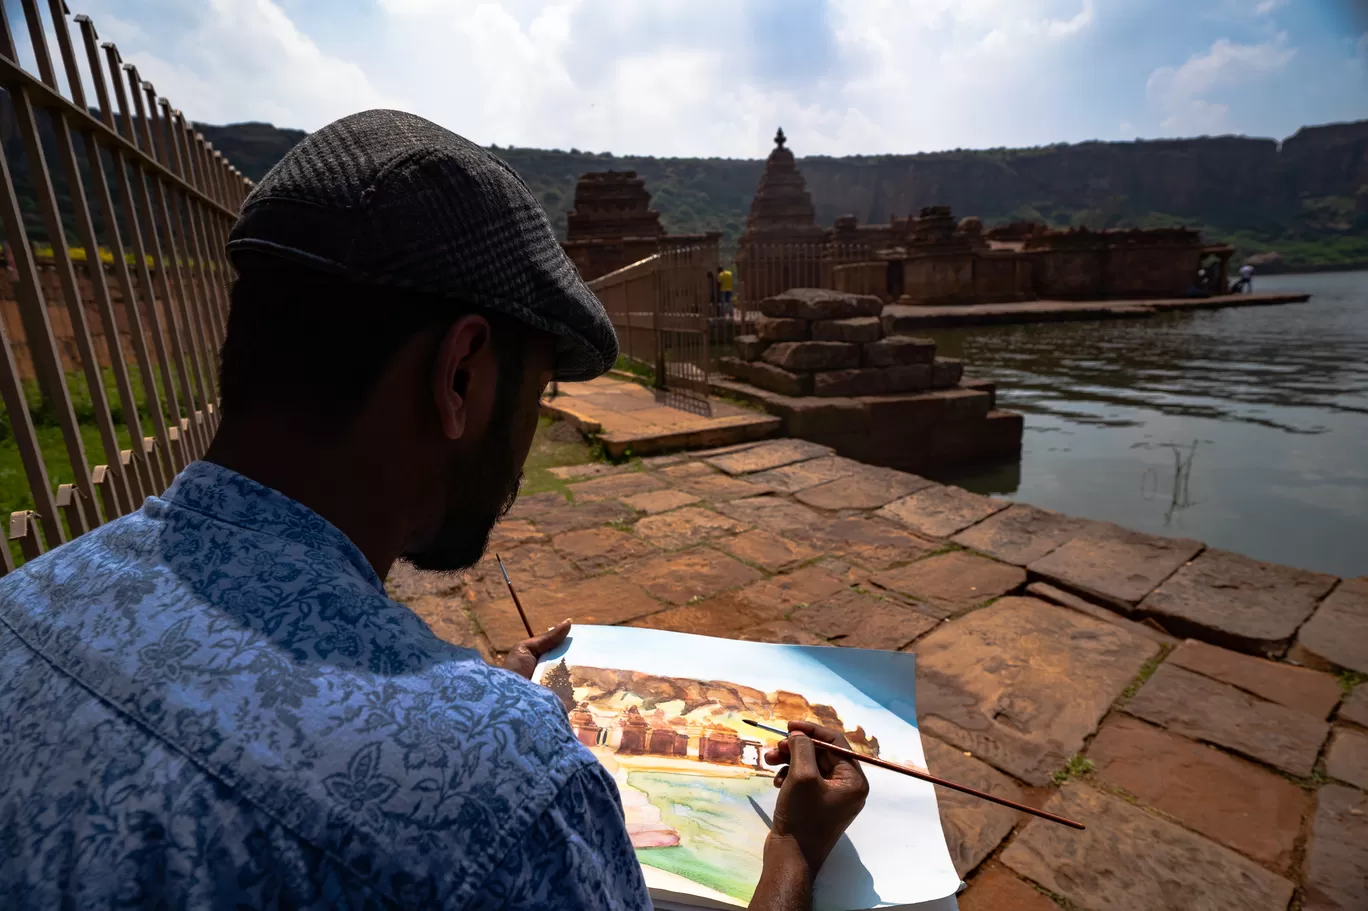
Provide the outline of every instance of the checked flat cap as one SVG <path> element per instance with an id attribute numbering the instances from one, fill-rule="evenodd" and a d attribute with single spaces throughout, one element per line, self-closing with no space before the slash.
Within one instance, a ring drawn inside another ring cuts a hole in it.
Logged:
<path id="1" fill-rule="evenodd" d="M 427 293 L 501 313 L 556 336 L 556 378 L 568 381 L 587 380 L 604 373 L 617 361 L 617 337 L 600 301 L 586 286 L 557 241 L 544 212 L 521 179 L 505 162 L 473 143 L 419 116 L 397 111 L 371 110 L 337 120 L 300 141 L 249 194 L 226 246 L 231 258 L 247 252 L 275 255 L 362 283 Z"/>

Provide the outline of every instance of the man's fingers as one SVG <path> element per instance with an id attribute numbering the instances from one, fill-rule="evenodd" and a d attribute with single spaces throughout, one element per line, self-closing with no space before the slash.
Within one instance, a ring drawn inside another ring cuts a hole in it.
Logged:
<path id="1" fill-rule="evenodd" d="M 523 641 L 513 648 L 506 656 L 503 664 L 505 668 L 518 674 L 526 679 L 531 679 L 541 656 L 552 650 L 561 644 L 569 633 L 571 626 L 571 620 L 567 619 L 538 636 Z"/>
<path id="2" fill-rule="evenodd" d="M 811 739 L 804 733 L 795 731 L 790 733 L 788 740 L 790 759 L 790 769 L 792 774 L 810 778 L 820 777 L 821 773 L 817 763 L 816 750 Z"/>
<path id="3" fill-rule="evenodd" d="M 526 679 L 530 680 L 536 667 L 537 659 L 531 652 L 524 642 L 516 646 L 505 656 L 503 664 L 504 668 L 514 672 Z"/>
<path id="4" fill-rule="evenodd" d="M 792 720 L 788 722 L 790 732 L 800 731 L 815 740 L 821 741 L 845 748 L 850 750 L 850 745 L 843 732 L 835 729 L 822 726 L 806 721 Z"/>

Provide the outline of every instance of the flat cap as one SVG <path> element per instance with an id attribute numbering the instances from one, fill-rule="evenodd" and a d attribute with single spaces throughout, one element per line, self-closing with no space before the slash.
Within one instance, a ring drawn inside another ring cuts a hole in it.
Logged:
<path id="1" fill-rule="evenodd" d="M 586 380 L 607 372 L 617 360 L 617 336 L 603 307 L 559 245 L 542 208 L 516 173 L 501 159 L 451 131 L 416 115 L 392 110 L 370 110 L 337 120 L 305 138 L 286 155 L 249 194 L 226 246 L 236 264 L 243 253 L 267 253 L 364 284 L 423 292 L 506 315 L 556 337 L 556 378 L 568 381 Z"/>

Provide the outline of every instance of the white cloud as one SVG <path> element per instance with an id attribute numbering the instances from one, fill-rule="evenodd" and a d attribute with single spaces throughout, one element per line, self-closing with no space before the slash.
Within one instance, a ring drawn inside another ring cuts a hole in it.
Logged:
<path id="1" fill-rule="evenodd" d="M 1234 87 L 1264 79 L 1282 71 L 1296 54 L 1296 49 L 1288 46 L 1286 33 L 1279 33 L 1273 40 L 1258 44 L 1239 44 L 1220 38 L 1206 51 L 1193 55 L 1179 67 L 1163 67 L 1154 71 L 1147 81 L 1147 96 L 1160 112 L 1162 126 L 1165 130 L 1211 134 L 1229 131 L 1229 103 L 1212 100 L 1209 96 Z"/>
<path id="2" fill-rule="evenodd" d="M 1289 0 L 1262 0 L 1255 6 L 1255 13 L 1259 15 L 1267 15 L 1279 8 L 1286 5 Z"/>

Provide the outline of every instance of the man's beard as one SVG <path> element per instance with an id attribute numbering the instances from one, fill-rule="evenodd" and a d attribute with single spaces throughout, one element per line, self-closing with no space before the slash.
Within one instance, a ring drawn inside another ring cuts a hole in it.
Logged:
<path id="1" fill-rule="evenodd" d="M 493 527 L 514 505 L 523 476 L 522 470 L 512 471 L 514 459 L 511 433 L 503 428 L 493 428 L 489 441 L 473 459 L 464 459 L 452 466 L 453 494 L 449 498 L 442 525 L 434 537 L 420 549 L 404 553 L 401 557 L 420 570 L 458 572 L 474 566 L 483 556 Z"/>

